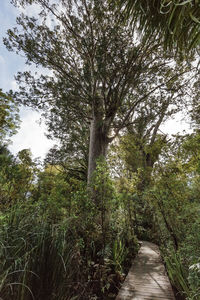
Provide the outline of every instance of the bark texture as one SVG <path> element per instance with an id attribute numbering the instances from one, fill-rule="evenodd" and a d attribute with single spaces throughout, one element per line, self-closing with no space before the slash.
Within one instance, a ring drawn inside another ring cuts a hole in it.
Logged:
<path id="1" fill-rule="evenodd" d="M 107 131 L 105 128 L 105 124 L 102 117 L 101 113 L 95 113 L 97 114 L 93 114 L 93 118 L 90 125 L 90 139 L 89 152 L 88 173 L 88 177 L 87 179 L 88 185 L 91 185 L 92 181 L 93 174 L 96 168 L 96 162 L 99 157 L 102 156 L 106 157 L 106 155 L 108 144 Z"/>

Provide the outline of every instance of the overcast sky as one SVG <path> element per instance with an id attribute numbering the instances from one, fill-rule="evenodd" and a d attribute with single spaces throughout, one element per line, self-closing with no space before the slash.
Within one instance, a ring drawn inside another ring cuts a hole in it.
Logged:
<path id="1" fill-rule="evenodd" d="M 14 75 L 19 71 L 22 71 L 26 69 L 24 58 L 19 56 L 12 52 L 8 52 L 3 43 L 2 39 L 6 34 L 7 29 L 11 28 L 16 25 L 15 20 L 18 13 L 17 9 L 10 4 L 8 0 L 0 0 L 0 18 L 1 22 L 0 31 L 0 87 L 5 92 L 11 89 L 16 89 L 16 83 L 14 79 Z M 48 140 L 43 133 L 47 130 L 43 122 L 40 126 L 37 121 L 40 119 L 40 115 L 36 112 L 28 108 L 21 108 L 20 113 L 21 123 L 21 127 L 19 131 L 12 139 L 12 145 L 8 148 L 15 154 L 19 151 L 23 149 L 30 149 L 32 153 L 34 158 L 39 157 L 43 158 L 53 144 L 53 142 Z M 180 117 L 168 122 L 166 126 L 161 127 L 162 131 L 169 134 L 174 134 L 180 132 L 184 129 L 188 131 L 190 126 L 184 123 L 186 122 L 182 121 Z"/>

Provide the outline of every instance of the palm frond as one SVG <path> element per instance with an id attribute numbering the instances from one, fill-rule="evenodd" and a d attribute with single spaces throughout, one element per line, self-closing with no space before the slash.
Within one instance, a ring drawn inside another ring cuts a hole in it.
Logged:
<path id="1" fill-rule="evenodd" d="M 149 0 L 117 0 L 117 4 L 123 14 L 125 19 L 130 21 L 139 27 L 139 30 L 143 32 L 147 36 L 149 36 L 156 32 L 157 36 L 163 41 L 165 48 L 172 50 L 173 49 L 186 53 L 190 50 L 200 47 L 200 1 L 198 0 Z"/>

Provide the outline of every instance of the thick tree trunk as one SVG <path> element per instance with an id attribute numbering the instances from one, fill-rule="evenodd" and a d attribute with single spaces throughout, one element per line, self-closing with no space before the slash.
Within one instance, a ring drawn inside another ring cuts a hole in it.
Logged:
<path id="1" fill-rule="evenodd" d="M 88 186 L 90 186 L 92 182 L 92 180 L 93 174 L 96 168 L 96 163 L 97 159 L 101 156 L 106 156 L 107 148 L 108 147 L 107 130 L 105 130 L 103 122 L 101 115 L 97 114 L 93 116 L 93 120 L 91 121 L 90 130 L 90 139 L 89 152 L 88 171 L 88 175 L 87 180 Z"/>

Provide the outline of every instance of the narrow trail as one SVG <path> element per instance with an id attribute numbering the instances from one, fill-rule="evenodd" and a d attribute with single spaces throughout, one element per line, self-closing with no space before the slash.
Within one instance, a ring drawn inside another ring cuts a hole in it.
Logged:
<path id="1" fill-rule="evenodd" d="M 149 242 L 143 241 L 141 247 L 137 256 L 133 262 L 133 264 L 120 290 L 116 300 L 147 300 L 175 300 L 171 285 L 161 258 L 158 246 L 154 244 Z"/>

